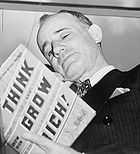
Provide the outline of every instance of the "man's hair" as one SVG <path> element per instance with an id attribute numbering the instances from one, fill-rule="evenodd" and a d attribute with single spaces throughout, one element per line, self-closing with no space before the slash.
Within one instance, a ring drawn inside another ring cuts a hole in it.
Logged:
<path id="1" fill-rule="evenodd" d="M 86 24 L 90 26 L 92 25 L 92 21 L 90 20 L 84 15 L 80 12 L 68 10 L 61 10 L 59 11 L 55 14 L 63 13 L 67 13 L 72 15 L 76 17 L 77 17 L 77 18 L 81 23 Z M 52 14 L 44 14 L 44 15 L 40 17 L 40 24 L 44 23 L 46 20 L 47 19 L 52 16 L 54 15 Z"/>

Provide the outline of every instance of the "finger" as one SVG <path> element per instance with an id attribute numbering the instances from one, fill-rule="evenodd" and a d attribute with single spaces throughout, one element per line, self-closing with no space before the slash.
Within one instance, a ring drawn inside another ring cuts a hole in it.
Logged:
<path id="1" fill-rule="evenodd" d="M 24 139 L 31 142 L 36 144 L 40 146 L 40 147 L 44 146 L 42 147 L 46 146 L 47 148 L 51 148 L 52 149 L 53 148 L 55 143 L 51 141 L 51 140 L 46 138 L 42 136 L 41 136 L 34 134 L 26 133 L 22 136 L 23 138 Z"/>

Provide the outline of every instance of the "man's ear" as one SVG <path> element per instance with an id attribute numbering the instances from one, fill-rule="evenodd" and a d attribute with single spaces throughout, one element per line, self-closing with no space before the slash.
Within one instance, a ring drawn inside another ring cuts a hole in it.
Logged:
<path id="1" fill-rule="evenodd" d="M 101 28 L 97 25 L 96 24 L 92 24 L 89 28 L 88 31 L 90 35 L 95 41 L 97 43 L 101 43 L 102 39 L 102 32 Z"/>

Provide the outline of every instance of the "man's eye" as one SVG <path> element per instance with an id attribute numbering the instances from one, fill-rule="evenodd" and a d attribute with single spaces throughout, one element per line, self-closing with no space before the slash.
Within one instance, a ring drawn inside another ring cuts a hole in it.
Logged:
<path id="1" fill-rule="evenodd" d="M 63 36 L 62 35 L 62 39 L 64 39 L 71 34 L 67 34 Z"/>

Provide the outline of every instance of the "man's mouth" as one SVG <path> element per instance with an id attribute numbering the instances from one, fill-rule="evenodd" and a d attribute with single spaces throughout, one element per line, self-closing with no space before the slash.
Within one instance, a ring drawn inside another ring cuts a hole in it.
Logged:
<path id="1" fill-rule="evenodd" d="M 70 66 L 75 60 L 74 59 L 75 53 L 71 53 L 71 54 L 66 55 L 63 60 L 62 64 L 62 68 L 65 70 L 69 70 L 68 69 Z"/>

